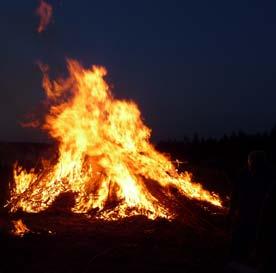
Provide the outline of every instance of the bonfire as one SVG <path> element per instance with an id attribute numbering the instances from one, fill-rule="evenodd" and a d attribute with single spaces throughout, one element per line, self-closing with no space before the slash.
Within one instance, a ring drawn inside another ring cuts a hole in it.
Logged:
<path id="1" fill-rule="evenodd" d="M 58 144 L 58 158 L 54 160 L 44 160 L 42 167 L 27 170 L 16 164 L 14 168 L 14 178 L 9 205 L 11 212 L 19 210 L 32 213 L 40 212 L 49 208 L 60 194 L 70 192 L 74 194 L 75 201 L 71 211 L 75 213 L 93 213 L 97 217 L 108 220 L 112 220 L 135 215 L 143 215 L 151 219 L 159 217 L 170 219 L 175 217 L 174 213 L 167 205 L 167 200 L 174 198 L 172 188 L 185 197 L 209 203 L 214 206 L 221 207 L 222 203 L 218 195 L 203 189 L 202 185 L 193 182 L 191 174 L 187 172 L 179 172 L 169 157 L 157 151 L 150 141 L 151 131 L 144 123 L 137 105 L 132 101 L 115 99 L 104 77 L 107 73 L 105 68 L 97 66 L 85 69 L 77 61 L 67 60 L 69 77 L 53 81 L 48 77 L 48 68 L 43 67 L 43 86 L 47 99 L 48 111 L 41 126 Z M 38 125 L 36 120 L 33 124 Z"/>

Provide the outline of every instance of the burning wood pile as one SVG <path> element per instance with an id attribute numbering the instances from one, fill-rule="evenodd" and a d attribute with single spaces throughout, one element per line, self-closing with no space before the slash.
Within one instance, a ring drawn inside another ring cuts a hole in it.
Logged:
<path id="1" fill-rule="evenodd" d="M 33 121 L 31 125 L 39 126 L 49 134 L 58 144 L 58 158 L 54 160 L 44 160 L 42 166 L 27 171 L 17 164 L 14 168 L 14 183 L 12 184 L 11 197 L 8 203 L 11 212 L 22 210 L 26 212 L 35 213 L 43 211 L 50 207 L 60 194 L 70 192 L 74 193 L 75 202 L 71 210 L 76 213 L 92 213 L 95 217 L 107 220 L 112 220 L 135 215 L 143 215 L 151 219 L 159 217 L 173 219 L 176 215 L 169 205 L 176 197 L 175 192 L 190 199 L 206 202 L 217 207 L 221 207 L 222 203 L 218 195 L 203 189 L 201 185 L 193 182 L 191 174 L 187 172 L 179 172 L 170 159 L 156 150 L 150 142 L 151 131 L 143 122 L 138 106 L 132 101 L 119 100 L 114 98 L 109 87 L 104 78 L 107 72 L 103 67 L 94 66 L 89 69 L 85 69 L 76 61 L 68 60 L 68 78 L 51 81 L 48 76 L 48 67 L 41 67 L 44 74 L 43 85 L 47 98 L 46 104 L 49 110 L 40 126 L 38 121 Z"/>

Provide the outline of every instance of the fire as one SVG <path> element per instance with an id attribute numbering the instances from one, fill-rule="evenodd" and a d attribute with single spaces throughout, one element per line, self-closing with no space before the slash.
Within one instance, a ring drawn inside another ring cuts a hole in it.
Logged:
<path id="1" fill-rule="evenodd" d="M 30 231 L 27 227 L 20 218 L 19 220 L 16 220 L 12 221 L 13 227 L 12 232 L 15 236 L 19 236 L 21 237 L 25 235 L 23 234 L 30 232 Z"/>
<path id="2" fill-rule="evenodd" d="M 170 189 L 175 188 L 186 197 L 208 202 L 216 206 L 221 206 L 221 201 L 218 195 L 204 190 L 200 184 L 193 183 L 189 172 L 179 173 L 169 158 L 157 151 L 150 142 L 151 130 L 143 123 L 139 109 L 134 102 L 115 99 L 104 79 L 107 72 L 103 67 L 93 66 L 89 69 L 85 69 L 76 61 L 68 60 L 69 78 L 52 81 L 48 78 L 47 69 L 43 68 L 44 77 L 43 84 L 49 106 L 49 111 L 45 118 L 43 128 L 59 145 L 59 158 L 54 162 L 45 162 L 41 170 L 32 169 L 28 172 L 21 167 L 16 165 L 14 169 L 14 185 L 11 195 L 10 205 L 13 212 L 19 209 L 28 212 L 39 212 L 48 208 L 61 193 L 68 192 L 73 192 L 75 197 L 75 204 L 71 211 L 79 213 L 97 212 L 97 216 L 109 220 L 139 214 L 145 215 L 152 220 L 157 217 L 174 218 L 173 213 L 166 206 L 164 200 L 172 197 Z"/>
<path id="3" fill-rule="evenodd" d="M 52 16 L 53 9 L 52 6 L 43 0 L 40 0 L 40 4 L 36 11 L 36 13 L 40 18 L 40 22 L 37 31 L 40 33 L 44 31 L 49 23 L 50 23 Z"/>

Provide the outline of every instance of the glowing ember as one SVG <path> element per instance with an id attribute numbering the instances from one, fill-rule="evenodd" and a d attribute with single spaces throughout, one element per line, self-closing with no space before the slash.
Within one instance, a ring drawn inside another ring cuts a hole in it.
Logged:
<path id="1" fill-rule="evenodd" d="M 49 23 L 50 23 L 52 16 L 52 12 L 53 10 L 51 5 L 46 2 L 42 0 L 40 0 L 40 4 L 36 11 L 36 13 L 40 18 L 40 22 L 37 31 L 40 33 L 44 31 Z"/>
<path id="2" fill-rule="evenodd" d="M 15 236 L 19 236 L 21 237 L 25 235 L 23 234 L 29 233 L 27 232 L 31 232 L 30 231 L 26 226 L 21 219 L 17 220 L 12 221 L 13 226 L 12 231 L 12 232 Z"/>
<path id="3" fill-rule="evenodd" d="M 172 198 L 171 187 L 175 188 L 186 197 L 208 202 L 216 206 L 221 206 L 221 202 L 218 196 L 203 189 L 201 185 L 191 182 L 191 175 L 187 172 L 179 173 L 168 157 L 158 152 L 149 141 L 151 132 L 143 123 L 139 109 L 134 102 L 114 99 L 107 84 L 103 78 L 106 74 L 105 68 L 94 66 L 90 69 L 84 69 L 77 61 L 68 60 L 69 78 L 51 82 L 44 68 L 43 84 L 50 107 L 44 123 L 43 127 L 59 144 L 59 157 L 54 163 L 45 162 L 42 170 L 25 171 L 19 166 L 14 167 L 14 185 L 11 195 L 10 205 L 13 212 L 19 209 L 29 212 L 39 212 L 48 208 L 61 193 L 68 192 L 73 192 L 75 197 L 75 204 L 71 211 L 78 213 L 97 212 L 97 216 L 109 220 L 134 215 L 142 214 L 151 219 L 158 217 L 174 218 L 173 214 L 166 205 L 165 200 Z"/>

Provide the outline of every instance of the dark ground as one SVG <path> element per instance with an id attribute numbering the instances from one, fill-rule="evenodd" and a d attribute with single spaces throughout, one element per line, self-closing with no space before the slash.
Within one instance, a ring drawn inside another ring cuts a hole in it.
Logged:
<path id="1" fill-rule="evenodd" d="M 1 235 L 1 258 L 1 272 L 133 272 L 221 272 L 226 253 L 226 240 L 224 235 L 219 233 L 214 228 L 198 229 L 189 227 L 180 222 L 169 222 L 162 220 L 150 221 L 141 217 L 132 218 L 109 223 L 86 219 L 84 216 L 68 215 L 37 215 L 21 217 L 34 233 L 28 234 L 21 238 L 8 235 Z M 49 230 L 54 233 L 49 234 Z"/>
<path id="2" fill-rule="evenodd" d="M 7 213 L 3 206 L 8 198 L 9 189 L 8 184 L 12 175 L 12 164 L 17 160 L 24 166 L 29 168 L 43 156 L 48 156 L 54 149 L 51 145 L 37 144 L 5 144 L 0 145 L 1 178 L 0 205 L 0 272 L 26 272 L 30 273 L 37 272 L 67 272 L 202 272 L 222 272 L 226 261 L 230 238 L 229 230 L 224 223 L 225 216 L 222 211 L 216 211 L 212 208 L 207 209 L 202 204 L 182 199 L 183 209 L 176 220 L 171 222 L 163 219 L 152 221 L 142 217 L 134 217 L 113 222 L 105 222 L 82 215 L 73 215 L 63 208 L 52 208 L 43 213 L 33 215 L 21 213 L 11 215 Z M 246 149 L 241 141 L 225 139 L 223 144 L 219 142 L 203 142 L 195 139 L 191 142 L 168 142 L 160 143 L 159 148 L 184 162 L 180 164 L 179 169 L 191 170 L 194 174 L 195 180 L 203 183 L 205 188 L 218 192 L 225 201 L 227 207 L 227 198 L 231 191 L 231 184 L 246 159 L 247 150 L 255 149 L 256 145 L 246 146 Z M 31 232 L 22 237 L 17 237 L 11 234 L 11 220 L 22 219 Z"/>

